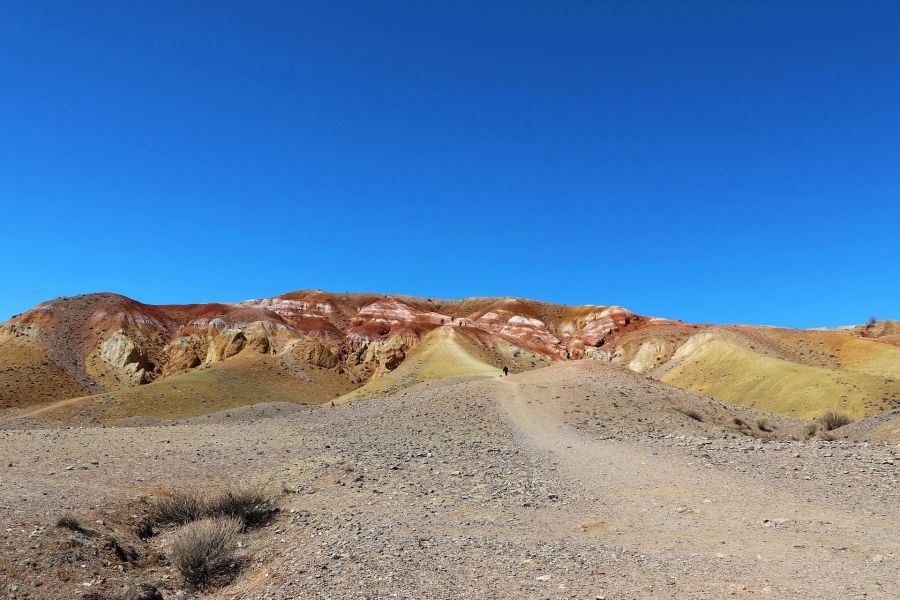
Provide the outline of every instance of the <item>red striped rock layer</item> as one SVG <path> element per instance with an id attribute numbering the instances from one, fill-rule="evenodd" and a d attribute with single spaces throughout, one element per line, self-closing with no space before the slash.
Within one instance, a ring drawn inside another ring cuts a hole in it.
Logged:
<path id="1" fill-rule="evenodd" d="M 574 359 L 601 353 L 611 340 L 643 329 L 679 325 L 672 321 L 642 317 L 620 307 L 592 306 L 571 307 L 514 298 L 477 298 L 445 300 L 378 294 L 337 294 L 306 290 L 275 297 L 238 302 L 180 305 L 149 305 L 115 294 L 104 293 L 58 299 L 41 304 L 11 320 L 5 327 L 27 332 L 41 341 L 51 359 L 92 391 L 142 383 L 183 372 L 245 352 L 274 354 L 326 368 L 347 369 L 361 382 L 399 365 L 417 341 L 437 327 L 452 327 L 481 344 L 496 345 L 499 341 L 558 360 Z"/>

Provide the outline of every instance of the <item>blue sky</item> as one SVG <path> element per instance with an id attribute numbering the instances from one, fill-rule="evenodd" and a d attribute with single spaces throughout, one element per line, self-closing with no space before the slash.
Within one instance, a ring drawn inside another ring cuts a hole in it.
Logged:
<path id="1" fill-rule="evenodd" d="M 242 300 L 308 287 L 336 291 L 381 291 L 439 297 L 514 295 L 567 303 L 620 304 L 639 312 L 701 322 L 744 322 L 806 327 L 862 322 L 870 315 L 900 318 L 900 6 L 889 2 L 242 2 L 3 2 L 0 6 L 0 262 L 0 319 L 55 296 L 111 290 L 151 303 Z"/>

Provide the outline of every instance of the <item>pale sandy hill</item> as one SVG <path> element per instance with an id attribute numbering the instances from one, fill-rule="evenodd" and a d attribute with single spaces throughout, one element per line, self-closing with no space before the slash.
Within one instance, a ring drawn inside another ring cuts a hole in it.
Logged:
<path id="1" fill-rule="evenodd" d="M 340 398 L 337 402 L 344 402 L 377 396 L 394 394 L 431 381 L 442 380 L 447 383 L 489 377 L 495 377 L 501 374 L 501 368 L 489 362 L 490 358 L 488 353 L 471 340 L 467 340 L 464 334 L 448 327 L 443 327 L 435 330 L 424 337 L 397 369 L 393 370 Z"/>
<path id="2" fill-rule="evenodd" d="M 730 334 L 703 333 L 696 336 L 679 348 L 661 376 L 662 381 L 700 394 L 712 396 L 733 403 L 804 418 L 813 418 L 830 409 L 847 413 L 855 419 L 878 414 L 900 404 L 900 382 L 896 377 L 870 374 L 864 371 L 892 370 L 891 362 L 869 347 L 857 348 L 857 344 L 868 344 L 862 341 L 848 340 L 844 347 L 848 349 L 848 363 L 858 370 L 827 369 L 793 362 L 757 352 L 741 344 Z M 892 353 L 894 348 L 885 345 L 886 352 Z"/>

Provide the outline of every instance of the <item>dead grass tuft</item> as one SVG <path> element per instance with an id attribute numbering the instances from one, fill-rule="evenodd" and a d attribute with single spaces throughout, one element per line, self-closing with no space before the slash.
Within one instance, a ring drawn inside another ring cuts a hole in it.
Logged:
<path id="1" fill-rule="evenodd" d="M 242 530 L 264 525 L 270 521 L 278 511 L 278 507 L 274 498 L 259 488 L 229 488 L 211 499 L 205 507 L 205 515 L 216 517 L 229 517 L 237 519 L 243 524 Z"/>
<path id="2" fill-rule="evenodd" d="M 703 415 L 699 412 L 692 409 L 686 409 L 684 410 L 679 410 L 679 412 L 692 419 L 699 422 L 704 422 Z"/>
<path id="3" fill-rule="evenodd" d="M 218 578 L 225 576 L 237 569 L 238 561 L 236 554 L 239 534 L 243 525 L 238 519 L 227 517 L 217 518 L 205 518 L 186 525 L 175 534 L 170 551 L 172 563 L 188 584 L 197 589 L 204 588 Z"/>
<path id="4" fill-rule="evenodd" d="M 835 411 L 827 411 L 818 418 L 826 431 L 830 431 L 851 423 L 854 421 L 846 414 Z"/>
<path id="5" fill-rule="evenodd" d="M 163 498 L 156 500 L 151 509 L 151 519 L 155 522 L 161 524 L 174 524 L 179 525 L 189 523 L 197 520 L 204 516 L 203 502 L 197 493 L 175 492 Z"/>
<path id="6" fill-rule="evenodd" d="M 68 529 L 72 531 L 80 533 L 84 531 L 84 530 L 76 516 L 71 513 L 66 513 L 57 520 L 56 527 Z"/>
<path id="7" fill-rule="evenodd" d="M 804 428 L 805 433 L 808 438 L 813 436 L 817 433 L 818 429 L 818 422 L 812 421 L 806 424 Z"/>
<path id="8" fill-rule="evenodd" d="M 157 501 L 151 510 L 151 520 L 156 523 L 181 525 L 210 517 L 229 517 L 237 519 L 242 523 L 242 530 L 265 525 L 278 513 L 278 506 L 275 499 L 260 488 L 252 487 L 227 488 L 215 493 L 210 493 L 205 500 L 197 492 L 177 492 Z"/>

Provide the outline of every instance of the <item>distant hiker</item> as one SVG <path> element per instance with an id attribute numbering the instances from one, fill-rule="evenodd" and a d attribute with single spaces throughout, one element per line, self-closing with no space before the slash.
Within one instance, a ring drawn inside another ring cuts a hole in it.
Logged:
<path id="1" fill-rule="evenodd" d="M 504 366 L 503 369 L 503 374 L 504 376 L 508 376 L 508 374 L 509 370 L 507 366 Z"/>

